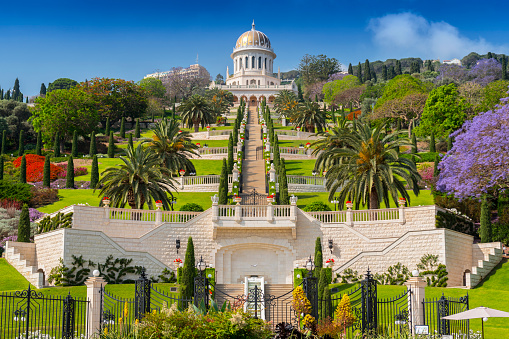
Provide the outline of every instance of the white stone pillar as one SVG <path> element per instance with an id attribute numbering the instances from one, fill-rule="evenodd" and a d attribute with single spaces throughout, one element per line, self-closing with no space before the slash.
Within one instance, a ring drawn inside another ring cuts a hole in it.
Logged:
<path id="1" fill-rule="evenodd" d="M 241 202 L 237 202 L 237 204 L 235 206 L 235 221 L 238 223 L 240 223 L 242 219 L 241 215 L 242 213 L 242 209 L 240 203 Z"/>
<path id="2" fill-rule="evenodd" d="M 274 207 L 272 203 L 273 202 L 268 202 L 267 207 L 267 220 L 268 222 L 272 222 L 274 218 Z"/>
<path id="3" fill-rule="evenodd" d="M 157 208 L 155 212 L 155 223 L 156 225 L 160 225 L 162 222 L 162 210 L 159 208 Z"/>
<path id="4" fill-rule="evenodd" d="M 301 137 L 301 133 L 300 129 L 297 129 L 297 139 L 300 139 Z"/>
<path id="5" fill-rule="evenodd" d="M 352 227 L 353 225 L 353 213 L 352 208 L 353 204 L 347 202 L 346 204 L 347 208 L 346 215 L 346 223 L 347 225 Z"/>
<path id="6" fill-rule="evenodd" d="M 98 270 L 93 272 L 96 276 L 90 277 L 84 282 L 87 287 L 87 298 L 89 301 L 89 308 L 87 326 L 87 338 L 99 338 L 99 334 L 101 329 L 101 292 L 100 294 L 101 287 L 104 287 L 107 283 L 103 278 L 98 276 Z"/>
<path id="7" fill-rule="evenodd" d="M 307 157 L 310 158 L 311 158 L 312 154 L 312 152 L 311 148 L 307 148 L 306 153 Z"/>
<path id="8" fill-rule="evenodd" d="M 290 198 L 290 205 L 291 203 L 290 210 L 290 221 L 295 222 L 297 221 L 297 203 L 298 197 L 297 197 L 293 195 Z"/>
<path id="9" fill-rule="evenodd" d="M 215 195 L 211 197 L 212 203 L 212 221 L 214 222 L 218 221 L 219 217 L 219 213 L 218 202 L 219 198 L 216 193 Z"/>
<path id="10" fill-rule="evenodd" d="M 265 151 L 268 152 L 272 151 L 271 150 L 271 146 L 270 142 L 267 142 L 266 145 Z"/>
<path id="11" fill-rule="evenodd" d="M 263 133 L 266 134 L 267 132 L 267 126 L 265 125 L 263 125 Z"/>
<path id="12" fill-rule="evenodd" d="M 242 142 L 238 141 L 237 146 L 237 152 L 243 151 L 242 150 L 243 146 Z"/>
<path id="13" fill-rule="evenodd" d="M 239 180 L 239 172 L 238 167 L 236 161 L 233 166 L 232 175 L 232 181 L 235 182 Z"/>
<path id="14" fill-rule="evenodd" d="M 282 117 L 282 126 L 286 127 L 287 126 L 287 122 L 286 117 Z"/>
<path id="15" fill-rule="evenodd" d="M 274 163 L 272 163 L 269 171 L 269 182 L 275 182 L 276 180 L 276 171 L 274 167 Z"/>
<path id="16" fill-rule="evenodd" d="M 398 201 L 399 205 L 399 221 L 403 226 L 406 222 L 405 211 L 405 207 L 406 201 L 401 199 Z"/>
<path id="17" fill-rule="evenodd" d="M 409 309 L 411 306 L 412 314 L 412 327 L 411 331 L 414 335 L 415 325 L 424 325 L 424 315 L 423 310 L 422 303 L 425 299 L 425 288 L 427 285 L 423 277 L 417 276 L 413 276 L 409 278 L 405 284 L 411 291 L 408 296 Z M 412 274 L 418 275 L 418 270 L 416 273 L 415 270 Z"/>

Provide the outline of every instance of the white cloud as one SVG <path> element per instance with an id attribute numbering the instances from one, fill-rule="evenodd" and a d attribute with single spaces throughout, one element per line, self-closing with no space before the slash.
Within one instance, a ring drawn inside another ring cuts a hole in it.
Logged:
<path id="1" fill-rule="evenodd" d="M 371 19 L 367 29 L 373 32 L 373 42 L 380 50 L 384 57 L 398 58 L 403 57 L 413 57 L 449 59 L 456 57 L 461 58 L 471 52 L 475 52 L 484 54 L 490 51 L 497 53 L 507 53 L 509 50 L 509 46 L 505 45 L 494 45 L 481 38 L 474 40 L 460 34 L 459 30 L 455 27 L 445 22 L 432 22 L 421 16 L 407 12 L 392 14 L 377 18 Z"/>

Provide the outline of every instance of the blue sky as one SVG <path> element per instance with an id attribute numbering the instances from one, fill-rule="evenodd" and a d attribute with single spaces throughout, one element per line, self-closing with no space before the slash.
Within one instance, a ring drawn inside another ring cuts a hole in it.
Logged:
<path id="1" fill-rule="evenodd" d="M 254 18 L 257 29 L 267 34 L 277 55 L 275 63 L 283 71 L 295 69 L 304 54 L 324 54 L 336 58 L 343 64 L 363 62 L 367 58 L 372 61 L 390 58 L 415 57 L 449 59 L 455 57 L 460 58 L 472 51 L 483 53 L 489 51 L 509 54 L 509 27 L 502 14 L 508 12 L 509 4 L 505 1 L 491 1 L 489 7 L 478 1 L 352 1 L 348 2 L 330 1 L 203 1 L 99 1 L 93 0 L 51 1 L 2 2 L 0 13 L 0 87 L 7 89 L 13 86 L 15 78 L 19 77 L 22 92 L 26 95 L 38 94 L 41 83 L 47 83 L 61 77 L 68 77 L 80 81 L 94 77 L 120 78 L 137 81 L 146 74 L 159 70 L 168 70 L 175 66 L 187 66 L 194 63 L 198 53 L 199 63 L 207 68 L 214 78 L 218 73 L 225 74 L 226 66 L 232 67 L 230 54 L 238 36 L 250 28 Z"/>

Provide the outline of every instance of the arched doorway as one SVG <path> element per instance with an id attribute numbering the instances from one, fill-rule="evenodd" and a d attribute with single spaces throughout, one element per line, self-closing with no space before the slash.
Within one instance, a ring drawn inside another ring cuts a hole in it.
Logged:
<path id="1" fill-rule="evenodd" d="M 258 100 L 257 101 L 256 95 L 255 97 L 254 95 L 250 97 L 249 101 L 250 105 L 254 106 L 256 105 Z"/>
<path id="2" fill-rule="evenodd" d="M 275 97 L 273 96 L 269 96 L 269 102 L 271 105 L 274 101 Z"/>
<path id="3" fill-rule="evenodd" d="M 262 102 L 265 100 L 266 102 L 266 97 L 263 95 L 259 97 L 261 98 L 259 99 L 261 103 Z"/>
<path id="4" fill-rule="evenodd" d="M 238 97 L 234 95 L 233 97 L 233 101 L 234 103 L 238 103 Z"/>
<path id="5" fill-rule="evenodd" d="M 246 103 L 248 103 L 247 97 L 244 95 L 240 98 Z"/>

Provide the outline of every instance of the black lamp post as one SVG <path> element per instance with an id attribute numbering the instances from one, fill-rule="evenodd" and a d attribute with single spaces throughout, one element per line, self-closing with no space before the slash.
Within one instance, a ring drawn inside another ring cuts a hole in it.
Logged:
<path id="1" fill-rule="evenodd" d="M 328 241 L 328 246 L 331 252 L 332 255 L 333 249 L 333 241 L 334 240 L 330 239 Z"/>
<path id="2" fill-rule="evenodd" d="M 200 307 L 202 303 L 206 307 L 204 308 L 208 308 L 208 299 L 209 295 L 208 286 L 208 280 L 204 274 L 206 267 L 206 263 L 201 255 L 199 262 L 197 262 L 196 267 L 200 272 L 199 276 L 194 278 L 194 303 L 196 307 Z"/>
<path id="3" fill-rule="evenodd" d="M 310 256 L 306 263 L 306 266 L 305 266 L 308 272 L 308 277 L 312 277 L 312 273 L 315 266 L 314 267 L 314 263 L 310 254 Z"/>
<path id="4" fill-rule="evenodd" d="M 180 248 L 180 239 L 176 239 L 176 245 L 177 255 Z"/>
<path id="5" fill-rule="evenodd" d="M 318 289 L 317 278 L 313 277 L 313 270 L 315 266 L 313 261 L 311 255 L 306 263 L 306 268 L 308 271 L 308 277 L 304 278 L 303 285 L 306 296 L 310 302 L 311 306 L 311 315 L 317 319 L 318 317 Z"/>

